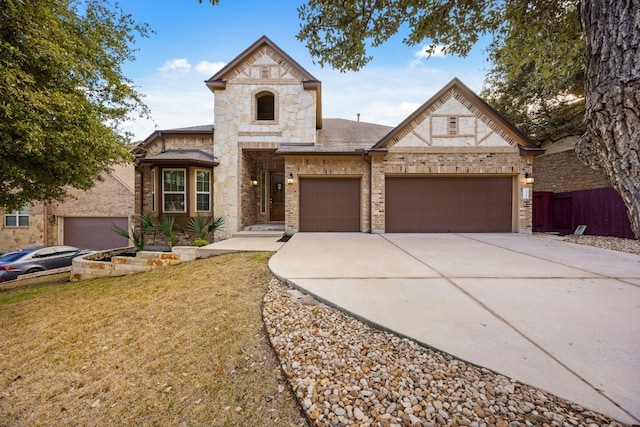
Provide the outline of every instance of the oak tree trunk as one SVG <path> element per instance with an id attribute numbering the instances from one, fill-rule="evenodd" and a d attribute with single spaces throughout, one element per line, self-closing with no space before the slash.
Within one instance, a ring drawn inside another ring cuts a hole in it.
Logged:
<path id="1" fill-rule="evenodd" d="M 586 163 L 601 168 L 614 188 L 619 192 L 627 208 L 631 226 L 636 238 L 640 238 L 640 0 L 580 0 L 580 18 L 586 45 L 586 67 L 585 86 L 586 108 L 585 122 L 588 130 L 576 144 L 576 153 Z"/>

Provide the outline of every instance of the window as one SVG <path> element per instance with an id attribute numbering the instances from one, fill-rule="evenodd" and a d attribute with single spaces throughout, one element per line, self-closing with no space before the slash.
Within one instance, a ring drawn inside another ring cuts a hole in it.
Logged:
<path id="1" fill-rule="evenodd" d="M 154 168 L 151 172 L 151 211 L 154 212 L 156 211 L 156 171 Z"/>
<path id="2" fill-rule="evenodd" d="M 5 227 L 29 227 L 29 208 L 30 207 L 26 206 L 19 211 L 15 211 L 9 214 L 5 214 Z"/>
<path id="3" fill-rule="evenodd" d="M 163 172 L 163 207 L 164 212 L 186 212 L 186 202 L 185 204 L 186 197 L 185 174 L 185 169 L 165 169 Z"/>
<path id="4" fill-rule="evenodd" d="M 450 136 L 454 136 L 458 135 L 458 117 L 454 116 L 450 116 L 448 119 L 448 135 Z"/>
<path id="5" fill-rule="evenodd" d="M 269 67 L 267 66 L 262 66 L 261 69 L 261 78 L 264 79 L 268 79 L 269 77 Z"/>
<path id="6" fill-rule="evenodd" d="M 211 199 L 210 194 L 211 190 L 210 179 L 211 174 L 210 171 L 202 170 L 196 170 L 196 211 L 210 211 L 210 201 Z"/>
<path id="7" fill-rule="evenodd" d="M 257 112 L 256 116 L 257 120 L 269 120 L 273 121 L 275 118 L 275 99 L 273 93 L 265 91 L 257 94 L 256 97 L 256 104 Z"/>

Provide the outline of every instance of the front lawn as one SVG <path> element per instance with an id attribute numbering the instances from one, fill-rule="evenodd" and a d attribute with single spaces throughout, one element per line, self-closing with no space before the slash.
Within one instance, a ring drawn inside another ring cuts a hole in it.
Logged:
<path id="1" fill-rule="evenodd" d="M 264 426 L 268 425 L 289 426 L 305 425 L 297 405 L 281 375 L 277 360 L 268 344 L 261 316 L 261 303 L 271 276 L 266 265 L 269 253 L 227 255 L 168 267 L 130 276 L 60 284 L 61 280 L 54 277 L 51 282 L 23 283 L 0 291 L 0 425 L 83 425 Z"/>

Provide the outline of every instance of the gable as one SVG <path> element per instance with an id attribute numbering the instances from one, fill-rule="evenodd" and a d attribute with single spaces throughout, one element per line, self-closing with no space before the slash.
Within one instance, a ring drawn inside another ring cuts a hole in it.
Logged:
<path id="1" fill-rule="evenodd" d="M 228 71 L 223 78 L 228 82 L 247 84 L 263 84 L 271 80 L 276 80 L 281 84 L 288 80 L 292 83 L 300 83 L 305 80 L 304 74 L 290 63 L 271 47 L 267 45 L 264 45 L 254 53 L 248 57 L 234 68 Z"/>
<path id="2" fill-rule="evenodd" d="M 305 90 L 315 91 L 316 101 L 316 128 L 322 128 L 321 82 L 300 65 L 286 53 L 264 35 L 254 43 L 205 82 L 208 88 L 214 93 L 225 90 L 228 83 L 248 85 L 267 85 L 272 84 L 276 85 L 301 84 Z"/>
<path id="3" fill-rule="evenodd" d="M 466 147 L 495 147 L 516 148 L 520 146 L 527 147 L 533 147 L 533 143 L 457 79 L 453 80 L 381 140 L 374 148 L 379 149 L 401 148 Z"/>
<path id="4" fill-rule="evenodd" d="M 264 35 L 205 82 L 211 90 L 224 89 L 227 82 L 233 81 L 245 83 L 263 83 L 269 80 L 289 80 L 301 83 L 312 83 L 319 84 L 318 80 L 292 58 Z"/>

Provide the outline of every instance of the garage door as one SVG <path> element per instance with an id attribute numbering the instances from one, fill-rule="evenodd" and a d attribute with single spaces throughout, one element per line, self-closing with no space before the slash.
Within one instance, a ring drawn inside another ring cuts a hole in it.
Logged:
<path id="1" fill-rule="evenodd" d="M 128 240 L 114 233 L 111 229 L 111 223 L 115 223 L 126 229 L 128 226 L 127 218 L 72 217 L 64 217 L 64 244 L 81 248 L 94 249 L 98 250 L 124 247 L 128 246 Z"/>
<path id="2" fill-rule="evenodd" d="M 386 177 L 386 232 L 512 232 L 512 177 L 503 177 Z"/>
<path id="3" fill-rule="evenodd" d="M 300 178 L 300 231 L 331 232 L 360 232 L 360 178 Z"/>

